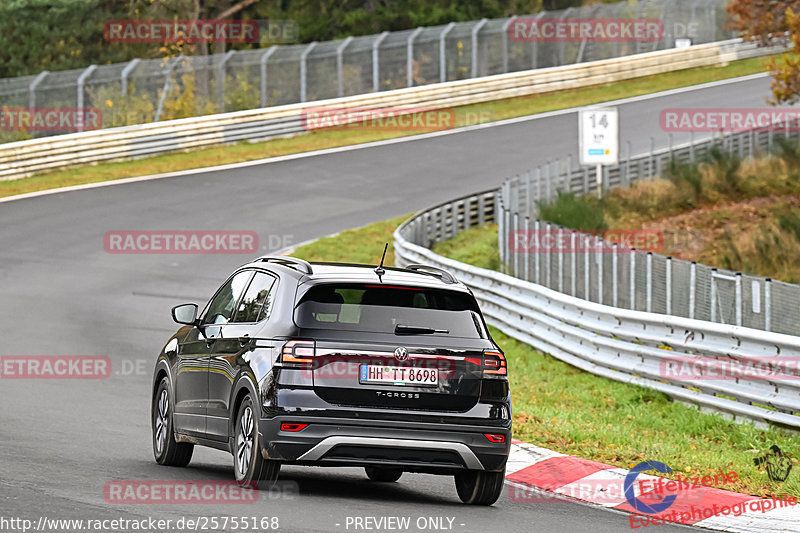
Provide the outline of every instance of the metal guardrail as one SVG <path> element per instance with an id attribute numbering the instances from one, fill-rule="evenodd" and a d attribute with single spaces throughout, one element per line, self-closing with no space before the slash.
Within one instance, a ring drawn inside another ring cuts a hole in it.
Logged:
<path id="1" fill-rule="evenodd" d="M 779 366 L 771 379 L 752 381 L 736 379 L 670 379 L 663 370 L 665 361 L 683 357 L 693 361 L 749 364 L 760 363 L 766 358 L 773 360 L 796 360 L 800 355 L 800 337 L 678 317 L 617 308 L 584 300 L 511 276 L 461 263 L 438 255 L 428 249 L 433 243 L 448 239 L 462 230 L 496 218 L 498 191 L 487 191 L 442 204 L 417 214 L 400 226 L 394 233 L 394 247 L 397 266 L 423 263 L 447 269 L 473 290 L 489 323 L 511 336 L 576 367 L 600 376 L 657 390 L 677 399 L 714 411 L 764 424 L 768 423 L 796 430 L 800 428 L 800 375 Z"/>
<path id="2" fill-rule="evenodd" d="M 272 46 L 265 38 L 260 48 L 201 56 L 182 56 L 166 59 L 135 59 L 127 63 L 111 64 L 0 80 L 0 107 L 94 107 L 102 110 L 102 127 L 116 127 L 164 120 L 166 107 L 178 100 L 191 101 L 193 105 L 179 108 L 180 115 L 218 113 L 334 98 L 477 77 L 612 58 L 674 47 L 677 38 L 689 38 L 695 44 L 714 42 L 735 36 L 724 27 L 726 0 L 639 0 L 579 7 L 537 13 L 540 20 L 577 19 L 659 19 L 664 26 L 660 38 L 652 42 L 630 40 L 626 42 L 561 42 L 555 41 L 523 42 L 512 39 L 508 28 L 516 17 L 455 23 L 316 43 Z M 0 141 L 22 140 L 27 133 L 0 132 Z M 36 132 L 37 138 L 53 134 Z"/>
<path id="3" fill-rule="evenodd" d="M 596 169 L 587 167 L 572 168 L 571 160 L 564 167 L 558 161 L 511 178 L 501 186 L 498 235 L 501 261 L 512 275 L 587 300 L 616 307 L 684 317 L 800 336 L 800 285 L 713 267 L 623 245 L 612 245 L 595 235 L 589 235 L 537 219 L 537 204 L 552 198 L 561 190 L 584 196 L 597 191 Z M 776 147 L 775 136 L 796 141 L 800 140 L 800 127 L 794 121 L 775 125 L 766 131 L 743 131 L 654 151 L 625 159 L 618 164 L 605 167 L 603 174 L 603 190 L 619 186 L 626 187 L 637 181 L 655 176 L 662 176 L 672 160 L 680 164 L 707 160 L 712 148 L 744 158 L 760 153 L 772 153 Z M 510 242 L 518 234 L 538 237 L 558 235 L 562 239 L 579 243 L 545 251 L 518 250 Z M 677 241 L 675 252 L 691 247 L 695 238 L 691 233 L 677 229 L 672 232 L 660 232 L 663 240 Z"/>
<path id="4" fill-rule="evenodd" d="M 581 87 L 695 67 L 722 65 L 736 59 L 774 53 L 778 48 L 760 48 L 753 44 L 735 40 L 695 46 L 688 48 L 651 52 L 614 59 L 450 82 L 342 98 L 231 113 L 63 135 L 54 137 L 0 144 L 0 180 L 21 178 L 39 172 L 116 160 L 121 160 L 246 140 L 255 141 L 305 132 L 302 118 L 307 111 L 324 107 L 336 109 L 355 108 L 381 109 L 388 108 L 433 109 L 472 104 L 571 88 Z"/>

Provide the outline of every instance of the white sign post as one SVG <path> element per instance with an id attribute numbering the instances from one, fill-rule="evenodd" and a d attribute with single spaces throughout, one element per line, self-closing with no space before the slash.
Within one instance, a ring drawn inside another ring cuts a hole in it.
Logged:
<path id="1" fill-rule="evenodd" d="M 602 196 L 603 176 L 603 165 L 617 164 L 619 160 L 619 125 L 617 108 L 587 108 L 579 111 L 579 142 L 580 164 L 585 165 L 595 165 L 597 172 L 597 187 L 598 197 Z"/>

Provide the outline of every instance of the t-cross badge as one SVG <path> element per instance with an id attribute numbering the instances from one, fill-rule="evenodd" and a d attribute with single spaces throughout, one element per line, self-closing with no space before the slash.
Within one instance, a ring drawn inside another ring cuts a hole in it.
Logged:
<path id="1" fill-rule="evenodd" d="M 167 342 L 155 365 L 152 395 L 153 451 L 158 464 L 184 467 L 189 463 L 195 444 L 229 451 L 233 456 L 235 479 L 268 487 L 276 482 L 282 464 L 329 466 L 364 466 L 368 478 L 377 482 L 397 481 L 405 471 L 454 476 L 458 495 L 464 503 L 493 505 L 502 490 L 511 437 L 511 405 L 505 357 L 490 335 L 476 301 L 470 290 L 446 271 L 418 264 L 399 269 L 347 264 L 309 263 L 296 258 L 267 256 L 238 268 L 222 285 L 200 313 L 196 304 L 182 304 L 172 309 L 173 320 L 183 325 Z"/>

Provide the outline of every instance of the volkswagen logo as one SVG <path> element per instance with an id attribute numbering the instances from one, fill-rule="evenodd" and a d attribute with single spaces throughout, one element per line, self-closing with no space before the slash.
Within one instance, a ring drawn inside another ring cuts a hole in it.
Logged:
<path id="1" fill-rule="evenodd" d="M 408 350 L 404 347 L 397 347 L 394 352 L 394 356 L 396 360 L 401 361 L 407 360 L 408 358 Z"/>

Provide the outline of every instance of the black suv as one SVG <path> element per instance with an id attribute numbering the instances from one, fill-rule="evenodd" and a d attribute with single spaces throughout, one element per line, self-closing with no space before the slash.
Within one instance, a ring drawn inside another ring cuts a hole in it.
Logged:
<path id="1" fill-rule="evenodd" d="M 199 316 L 197 304 L 183 304 L 172 309 L 173 320 L 184 325 L 166 344 L 155 365 L 152 398 L 153 451 L 158 464 L 180 466 L 189 464 L 195 443 L 231 452 L 237 481 L 268 486 L 275 483 L 282 463 L 324 466 L 365 466 L 367 476 L 374 481 L 397 481 L 404 471 L 454 475 L 458 495 L 465 503 L 489 505 L 496 501 L 502 489 L 511 436 L 511 405 L 505 357 L 490 335 L 473 294 L 445 270 L 423 265 L 396 268 L 349 264 L 311 263 L 295 258 L 267 256 L 238 268 L 219 289 Z"/>

